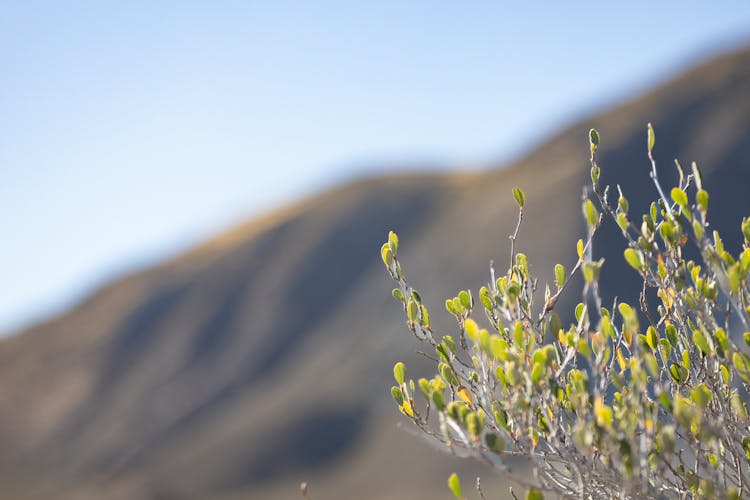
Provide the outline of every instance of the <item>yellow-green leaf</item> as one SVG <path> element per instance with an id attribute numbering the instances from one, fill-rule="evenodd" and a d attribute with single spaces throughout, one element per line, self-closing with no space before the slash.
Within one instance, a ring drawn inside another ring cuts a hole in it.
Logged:
<path id="1" fill-rule="evenodd" d="M 593 203 L 589 198 L 584 203 L 582 208 L 584 217 L 585 217 L 587 222 L 590 227 L 594 227 L 598 222 L 599 214 Z"/>
<path id="2" fill-rule="evenodd" d="M 643 255 L 638 251 L 632 248 L 627 248 L 624 252 L 624 256 L 629 265 L 638 271 L 642 271 L 645 265 Z"/>
<path id="3" fill-rule="evenodd" d="M 708 207 L 709 197 L 708 193 L 705 190 L 701 189 L 696 193 L 696 200 L 702 212 L 706 212 Z"/>
<path id="4" fill-rule="evenodd" d="M 403 405 L 404 401 L 403 393 L 399 387 L 393 386 L 391 389 L 391 393 L 394 400 L 399 407 Z"/>
<path id="5" fill-rule="evenodd" d="M 598 131 L 593 128 L 589 130 L 589 137 L 591 149 L 592 154 L 596 149 L 597 149 L 600 143 L 600 136 L 598 132 Z"/>
<path id="6" fill-rule="evenodd" d="M 647 126 L 647 144 L 649 155 L 650 155 L 652 151 L 655 144 L 655 135 L 653 127 L 651 123 L 649 122 Z"/>
<path id="7" fill-rule="evenodd" d="M 478 340 L 479 334 L 479 328 L 476 322 L 472 318 L 467 318 L 464 324 L 464 329 L 466 336 L 470 339 L 475 342 Z"/>
<path id="8" fill-rule="evenodd" d="M 417 319 L 419 311 L 419 307 L 414 299 L 410 298 L 408 302 L 407 309 L 407 315 L 410 321 L 414 322 Z"/>
<path id="9" fill-rule="evenodd" d="M 712 347 L 709 340 L 700 330 L 695 330 L 692 337 L 694 343 L 701 351 L 705 355 L 709 355 L 712 351 Z"/>
<path id="10" fill-rule="evenodd" d="M 682 208 L 687 209 L 688 207 L 688 199 L 687 195 L 683 189 L 676 187 L 671 190 L 671 196 L 674 201 Z"/>
<path id="11" fill-rule="evenodd" d="M 391 263 L 393 259 L 393 253 L 388 243 L 384 243 L 381 249 L 381 257 L 386 267 L 390 269 Z"/>
<path id="12" fill-rule="evenodd" d="M 708 404 L 712 399 L 712 394 L 708 387 L 704 383 L 703 382 L 692 389 L 690 393 L 691 398 L 697 405 L 703 409 L 705 409 Z"/>
<path id="13" fill-rule="evenodd" d="M 453 494 L 457 499 L 461 499 L 462 495 L 462 490 L 459 477 L 455 472 L 449 476 L 448 483 L 449 488 Z"/>
<path id="14" fill-rule="evenodd" d="M 397 362 L 394 366 L 393 371 L 395 379 L 399 385 L 403 385 L 405 380 L 405 373 L 406 371 L 404 362 Z"/>
<path id="15" fill-rule="evenodd" d="M 556 286 L 557 284 L 558 288 L 562 287 L 565 282 L 567 275 L 566 270 L 564 266 L 560 264 L 556 264 L 554 272 L 555 274 Z"/>
<path id="16" fill-rule="evenodd" d="M 653 326 L 649 326 L 646 333 L 646 337 L 647 343 L 652 350 L 656 349 L 658 342 L 658 336 L 656 331 Z"/>
<path id="17" fill-rule="evenodd" d="M 389 234 L 389 244 L 390 248 L 394 255 L 397 253 L 399 240 L 397 235 L 394 231 L 390 231 Z"/>
<path id="18" fill-rule="evenodd" d="M 543 494 L 542 493 L 539 489 L 533 488 L 527 492 L 526 496 L 526 500 L 543 500 L 544 498 Z"/>

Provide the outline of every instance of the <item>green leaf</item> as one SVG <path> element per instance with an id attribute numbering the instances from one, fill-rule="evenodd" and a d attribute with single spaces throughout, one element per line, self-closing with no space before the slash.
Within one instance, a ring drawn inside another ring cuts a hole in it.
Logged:
<path id="1" fill-rule="evenodd" d="M 543 500 L 544 498 L 543 494 L 542 493 L 539 489 L 533 488 L 529 490 L 528 491 L 526 495 L 526 500 Z"/>
<path id="2" fill-rule="evenodd" d="M 394 255 L 397 253 L 399 240 L 397 235 L 394 231 L 390 231 L 389 234 L 389 244 L 390 248 Z"/>
<path id="3" fill-rule="evenodd" d="M 471 412 L 466 415 L 466 426 L 470 436 L 476 439 L 479 435 L 481 431 L 479 420 L 476 413 Z"/>
<path id="4" fill-rule="evenodd" d="M 619 212 L 616 216 L 616 221 L 618 225 L 623 232 L 626 232 L 628 227 L 628 220 L 626 214 L 622 212 Z"/>
<path id="5" fill-rule="evenodd" d="M 712 347 L 709 340 L 700 330 L 694 330 L 692 338 L 694 343 L 700 350 L 704 355 L 710 355 L 713 351 Z"/>
<path id="6" fill-rule="evenodd" d="M 619 185 L 618 186 L 619 195 L 618 202 L 618 209 L 619 211 L 624 213 L 625 214 L 628 212 L 629 208 L 629 204 L 627 200 L 623 195 Z"/>
<path id="7" fill-rule="evenodd" d="M 450 361 L 450 357 L 447 350 L 445 345 L 442 343 L 440 343 L 435 346 L 436 352 L 440 358 L 447 362 L 448 361 Z"/>
<path id="8" fill-rule="evenodd" d="M 404 362 L 397 362 L 394 366 L 393 371 L 395 379 L 399 385 L 403 385 L 405 380 L 405 373 L 406 371 Z"/>
<path id="9" fill-rule="evenodd" d="M 584 307 L 585 307 L 583 303 L 578 303 L 575 309 L 575 317 L 577 322 L 581 322 L 581 317 L 583 313 Z"/>
<path id="10" fill-rule="evenodd" d="M 702 175 L 700 171 L 696 162 L 692 162 L 691 166 L 694 179 L 696 186 L 699 190 L 702 190 Z"/>
<path id="11" fill-rule="evenodd" d="M 402 392 L 400 388 L 395 386 L 394 385 L 391 389 L 391 393 L 394 400 L 398 406 L 402 406 L 404 402 L 404 397 Z"/>
<path id="12" fill-rule="evenodd" d="M 419 311 L 419 307 L 415 300 L 410 298 L 408 302 L 407 309 L 407 315 L 409 320 L 413 322 L 417 319 Z"/>
<path id="13" fill-rule="evenodd" d="M 518 253 L 515 258 L 516 260 L 516 265 L 521 271 L 524 275 L 528 275 L 528 261 L 526 255 L 522 253 Z"/>
<path id="14" fill-rule="evenodd" d="M 582 272 L 584 279 L 585 283 L 590 283 L 594 280 L 595 276 L 595 274 L 593 266 L 589 263 L 584 263 L 583 267 L 582 268 Z"/>
<path id="15" fill-rule="evenodd" d="M 669 220 L 662 221 L 660 228 L 660 233 L 663 239 L 666 244 L 674 244 L 675 240 L 675 228 Z"/>
<path id="16" fill-rule="evenodd" d="M 658 397 L 659 401 L 663 408 L 669 412 L 672 412 L 672 408 L 673 406 L 672 399 L 667 395 L 668 394 L 663 392 L 658 395 Z"/>
<path id="17" fill-rule="evenodd" d="M 715 333 L 716 338 L 721 349 L 721 351 L 727 351 L 728 347 L 728 338 L 726 333 L 723 328 L 718 328 Z M 722 356 L 724 356 L 723 352 L 718 353 Z"/>
<path id="18" fill-rule="evenodd" d="M 670 367 L 670 374 L 676 384 L 681 385 L 687 380 L 688 375 L 688 371 L 682 366 L 677 364 L 672 364 Z"/>
<path id="19" fill-rule="evenodd" d="M 393 253 L 388 243 L 384 243 L 381 249 L 381 257 L 386 267 L 390 269 L 391 263 L 393 259 Z"/>
<path id="20" fill-rule="evenodd" d="M 461 499 L 462 495 L 462 491 L 459 477 L 455 472 L 449 476 L 448 483 L 449 488 L 453 494 L 457 499 Z"/>
<path id="21" fill-rule="evenodd" d="M 470 309 L 472 305 L 471 297 L 467 291 L 461 291 L 458 296 L 461 303 L 466 309 Z"/>
<path id="22" fill-rule="evenodd" d="M 678 333 L 676 327 L 672 324 L 668 324 L 665 329 L 665 332 L 668 340 L 672 347 L 675 348 L 677 347 L 678 337 Z"/>
<path id="23" fill-rule="evenodd" d="M 704 232 L 704 226 L 696 219 L 694 219 L 692 224 L 694 233 L 696 238 L 696 239 L 700 240 L 703 238 Z"/>
<path id="24" fill-rule="evenodd" d="M 750 358 L 743 353 L 735 352 L 732 359 L 734 367 L 735 367 L 738 373 L 746 382 L 750 382 Z"/>
<path id="25" fill-rule="evenodd" d="M 589 137 L 591 149 L 592 153 L 597 149 L 600 143 L 600 136 L 598 132 L 598 131 L 593 128 L 589 130 Z"/>
<path id="26" fill-rule="evenodd" d="M 631 306 L 625 302 L 621 302 L 618 306 L 618 310 L 623 318 L 626 319 L 626 320 L 634 315 L 634 312 Z"/>
<path id="27" fill-rule="evenodd" d="M 712 399 L 712 394 L 708 387 L 703 383 L 702 383 L 697 386 L 691 390 L 690 394 L 691 398 L 697 405 L 703 409 L 705 409 L 708 404 Z"/>
<path id="28" fill-rule="evenodd" d="M 584 251 L 584 244 L 582 239 L 579 239 L 577 243 L 577 254 L 579 258 L 579 259 L 583 259 Z"/>
<path id="29" fill-rule="evenodd" d="M 472 319 L 470 318 L 465 321 L 464 325 L 464 329 L 466 336 L 470 339 L 475 342 L 478 340 L 479 333 L 479 329 L 477 323 Z"/>
<path id="30" fill-rule="evenodd" d="M 680 395 L 675 395 L 674 402 L 673 415 L 677 423 L 683 427 L 690 428 L 693 423 L 701 417 L 697 409 L 689 399 L 681 397 Z"/>
<path id="31" fill-rule="evenodd" d="M 746 420 L 748 417 L 748 409 L 739 393 L 734 392 L 731 397 L 730 404 L 735 416 L 741 420 Z"/>
<path id="32" fill-rule="evenodd" d="M 646 333 L 646 338 L 648 346 L 653 350 L 657 349 L 658 339 L 658 335 L 653 326 L 649 326 Z"/>
<path id="33" fill-rule="evenodd" d="M 556 284 L 558 288 L 561 288 L 566 280 L 567 274 L 566 270 L 564 266 L 560 264 L 556 264 L 554 269 Z"/>
<path id="34" fill-rule="evenodd" d="M 700 189 L 696 195 L 696 201 L 702 212 L 706 212 L 708 207 L 709 197 L 708 193 L 704 190 Z"/>
<path id="35" fill-rule="evenodd" d="M 648 352 L 644 352 L 643 355 L 646 367 L 650 375 L 655 378 L 658 378 L 659 374 L 658 365 L 656 359 L 654 355 Z"/>
<path id="36" fill-rule="evenodd" d="M 424 378 L 420 378 L 418 382 L 419 388 L 426 398 L 430 398 L 432 392 L 432 388 L 428 380 Z"/>
<path id="37" fill-rule="evenodd" d="M 457 379 L 453 371 L 448 364 L 444 363 L 440 363 L 439 369 L 441 376 L 445 379 L 447 383 L 455 386 L 459 384 Z"/>
<path id="38" fill-rule="evenodd" d="M 600 176 L 600 171 L 601 171 L 598 165 L 594 164 L 591 169 L 591 176 L 592 184 L 597 184 Z"/>
<path id="39" fill-rule="evenodd" d="M 632 248 L 627 248 L 624 252 L 624 256 L 629 265 L 638 271 L 642 272 L 645 265 L 644 259 L 642 253 Z"/>
<path id="40" fill-rule="evenodd" d="M 740 268 L 740 262 L 736 262 L 727 269 L 727 276 L 730 292 L 737 293 L 742 283 L 743 273 Z"/>
<path id="41" fill-rule="evenodd" d="M 442 411 L 445 407 L 445 403 L 444 396 L 443 392 L 439 391 L 433 391 L 432 394 L 432 400 L 436 408 L 440 411 Z"/>
<path id="42" fill-rule="evenodd" d="M 405 300 L 404 296 L 401 290 L 397 288 L 396 288 L 392 290 L 392 296 L 396 299 L 402 302 Z"/>
<path id="43" fill-rule="evenodd" d="M 512 303 L 517 300 L 521 292 L 521 286 L 516 280 L 512 280 L 508 286 L 507 291 L 508 297 Z"/>
<path id="44" fill-rule="evenodd" d="M 507 359 L 507 351 L 509 347 L 508 342 L 496 335 L 493 335 L 490 340 L 490 351 L 492 355 L 495 359 L 503 361 Z"/>
<path id="45" fill-rule="evenodd" d="M 424 305 L 422 305 L 421 308 L 421 323 L 423 327 L 429 328 L 431 323 L 430 324 L 430 319 L 428 311 Z"/>
<path id="46" fill-rule="evenodd" d="M 584 203 L 582 208 L 583 214 L 587 222 L 590 227 L 594 227 L 598 222 L 599 214 L 593 203 L 589 198 Z"/>
<path id="47" fill-rule="evenodd" d="M 673 200 L 682 208 L 687 209 L 688 207 L 688 199 L 687 195 L 683 189 L 676 187 L 671 190 L 671 196 Z"/>
<path id="48" fill-rule="evenodd" d="M 649 155 L 651 155 L 653 148 L 655 144 L 655 135 L 653 127 L 651 123 L 649 122 L 647 126 L 647 146 Z"/>
<path id="49" fill-rule="evenodd" d="M 672 347 L 668 339 L 663 338 L 659 340 L 659 350 L 662 355 L 662 357 L 665 361 L 669 359 L 672 351 Z"/>
<path id="50" fill-rule="evenodd" d="M 722 379 L 725 385 L 729 385 L 729 370 L 727 366 L 728 365 L 721 364 L 720 367 L 720 371 Z"/>
<path id="51" fill-rule="evenodd" d="M 447 311 L 453 315 L 458 317 L 459 315 L 460 317 L 460 312 L 456 310 L 456 309 L 453 303 L 452 299 L 447 299 L 445 302 L 445 306 Z"/>
<path id="52" fill-rule="evenodd" d="M 538 348 L 533 352 L 532 356 L 532 360 L 534 364 L 540 363 L 541 364 L 546 364 L 547 362 L 548 351 L 547 349 L 548 346 Z"/>
<path id="53" fill-rule="evenodd" d="M 605 337 L 608 337 L 614 339 L 615 337 L 615 331 L 612 325 L 611 320 L 609 316 L 602 316 L 600 320 L 599 329 Z"/>
<path id="54" fill-rule="evenodd" d="M 445 335 L 444 337 L 443 335 L 443 342 L 450 351 L 455 354 L 456 352 L 456 345 L 454 340 L 453 337 L 449 335 Z"/>
<path id="55" fill-rule="evenodd" d="M 514 336 L 515 346 L 519 348 L 523 348 L 524 340 L 523 330 L 523 326 L 520 321 L 516 321 L 514 327 Z"/>
<path id="56" fill-rule="evenodd" d="M 486 309 L 491 310 L 493 307 L 493 301 L 491 293 L 487 287 L 484 286 L 480 288 L 479 296 L 480 294 L 480 300 Z"/>
<path id="57" fill-rule="evenodd" d="M 519 188 L 518 187 L 514 187 L 512 191 L 515 199 L 520 208 L 523 208 L 525 201 L 525 195 L 523 191 Z"/>
<path id="58" fill-rule="evenodd" d="M 740 256 L 739 259 L 741 270 L 745 273 L 750 272 L 750 248 L 746 248 Z"/>
<path id="59" fill-rule="evenodd" d="M 612 408 L 604 404 L 602 398 L 600 397 L 595 400 L 594 407 L 594 412 L 598 425 L 605 428 L 610 428 L 614 421 Z"/>

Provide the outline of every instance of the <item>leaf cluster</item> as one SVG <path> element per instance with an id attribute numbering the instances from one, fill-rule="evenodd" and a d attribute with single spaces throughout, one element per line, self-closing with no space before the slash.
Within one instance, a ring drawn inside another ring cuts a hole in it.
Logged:
<path id="1" fill-rule="evenodd" d="M 628 200 L 618 186 L 616 200 L 610 200 L 611 188 L 600 184 L 600 171 L 596 156 L 601 136 L 594 130 L 590 131 L 591 177 L 590 195 L 581 205 L 587 233 L 577 244 L 577 260 L 567 268 L 561 263 L 554 266 L 554 283 L 541 288 L 525 255 L 512 247 L 510 265 L 499 278 L 491 267 L 491 279 L 475 293 L 465 289 L 445 301 L 445 310 L 456 320 L 456 334 L 436 332 L 420 294 L 407 282 L 399 261 L 398 237 L 392 232 L 380 251 L 384 264 L 397 285 L 392 295 L 402 306 L 410 333 L 434 352 L 435 372 L 429 377 L 408 380 L 403 362 L 394 366 L 393 400 L 423 436 L 459 456 L 472 457 L 492 466 L 528 488 L 530 498 L 542 498 L 542 491 L 583 498 L 737 498 L 750 496 L 750 422 L 747 403 L 750 380 L 750 357 L 745 353 L 750 342 L 750 219 L 744 218 L 741 227 L 745 245 L 737 256 L 727 251 L 718 232 L 708 230 L 709 195 L 703 185 L 700 171 L 694 162 L 687 176 L 678 161 L 679 182 L 665 196 L 652 155 L 656 136 L 650 123 L 647 128 L 647 149 L 651 167 L 650 176 L 659 195 L 645 214 L 631 214 Z M 624 239 L 623 259 L 642 278 L 643 290 L 638 303 L 617 302 L 604 305 L 598 287 L 605 260 L 594 258 L 594 237 L 605 220 L 618 224 Z M 581 300 L 569 316 L 575 320 L 564 325 L 557 310 L 559 299 L 577 273 L 583 276 Z M 518 475 L 508 464 L 508 457 L 525 457 L 534 474 Z M 521 223 L 526 197 L 518 187 L 513 189 Z M 452 476 L 448 484 L 457 498 L 463 496 L 458 476 Z M 685 257 L 689 247 L 700 257 L 696 262 Z M 649 305 L 648 296 L 658 297 L 658 306 Z"/>

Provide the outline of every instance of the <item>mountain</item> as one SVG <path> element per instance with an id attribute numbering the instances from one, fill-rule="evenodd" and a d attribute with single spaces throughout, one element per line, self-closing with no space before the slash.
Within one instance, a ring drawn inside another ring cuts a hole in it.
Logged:
<path id="1" fill-rule="evenodd" d="M 603 182 L 621 184 L 634 210 L 644 209 L 655 196 L 645 152 L 645 124 L 652 121 L 657 135 L 655 154 L 665 184 L 675 178 L 672 158 L 699 162 L 711 197 L 710 217 L 725 233 L 728 246 L 738 248 L 740 214 L 750 214 L 750 52 L 741 50 L 706 62 L 637 99 L 570 126 L 510 166 L 474 173 L 406 175 L 363 180 L 316 196 L 236 228 L 168 262 L 125 277 L 102 288 L 71 310 L 0 341 L 0 497 L 26 499 L 59 498 L 91 499 L 296 498 L 300 481 L 308 481 L 312 498 L 448 498 L 445 479 L 451 470 L 482 474 L 486 492 L 502 483 L 488 471 L 441 455 L 397 425 L 402 420 L 389 399 L 392 363 L 405 360 L 411 376 L 427 375 L 428 367 L 402 323 L 399 307 L 390 296 L 391 285 L 379 257 L 379 246 L 391 228 L 401 235 L 401 258 L 412 284 L 420 289 L 439 329 L 450 327 L 441 302 L 461 288 L 476 288 L 488 279 L 488 261 L 506 262 L 517 211 L 510 188 L 523 187 L 528 201 L 518 244 L 541 279 L 549 279 L 555 262 L 574 263 L 576 241 L 584 233 L 580 207 L 581 190 L 588 178 L 587 130 L 595 126 L 602 135 L 601 163 Z M 607 296 L 634 294 L 638 279 L 621 265 L 622 239 L 611 225 L 596 239 L 595 252 L 608 260 L 602 275 Z"/>

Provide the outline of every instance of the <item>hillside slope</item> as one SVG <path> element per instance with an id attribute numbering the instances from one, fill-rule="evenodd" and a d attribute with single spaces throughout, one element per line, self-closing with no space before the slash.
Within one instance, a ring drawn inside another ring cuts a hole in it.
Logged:
<path id="1" fill-rule="evenodd" d="M 672 157 L 700 163 L 711 196 L 711 215 L 732 246 L 738 244 L 740 214 L 750 214 L 750 49 L 711 60 L 636 100 L 572 126 L 507 168 L 469 174 L 395 176 L 358 182 L 314 197 L 235 229 L 171 261 L 111 283 L 72 310 L 0 342 L 0 497 L 28 498 L 294 498 L 299 481 L 309 481 L 316 498 L 446 498 L 444 478 L 457 465 L 395 426 L 400 419 L 389 402 L 390 372 L 395 360 L 406 360 L 415 376 L 424 366 L 402 324 L 377 249 L 390 228 L 399 232 L 406 271 L 433 311 L 440 311 L 445 296 L 486 282 L 489 259 L 505 262 L 516 211 L 510 188 L 519 185 L 527 192 L 527 213 L 518 243 L 542 278 L 548 278 L 555 262 L 573 263 L 575 242 L 583 232 L 580 208 L 581 187 L 588 179 L 586 131 L 595 126 L 604 138 L 601 159 L 604 183 L 621 183 L 635 211 L 655 196 L 647 174 L 644 125 L 651 120 L 657 131 L 656 157 L 667 183 L 673 174 Z M 608 258 L 602 280 L 632 291 L 637 279 L 620 265 L 622 243 L 610 226 L 596 242 L 596 252 Z M 437 325 L 448 325 L 446 315 L 437 313 Z"/>

